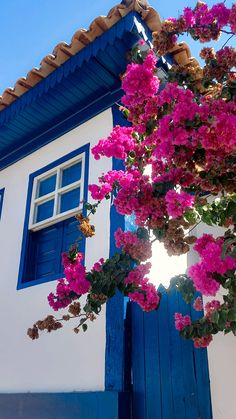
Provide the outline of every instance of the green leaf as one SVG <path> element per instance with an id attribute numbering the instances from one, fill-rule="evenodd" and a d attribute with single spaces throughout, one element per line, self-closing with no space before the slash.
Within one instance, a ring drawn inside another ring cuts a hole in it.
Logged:
<path id="1" fill-rule="evenodd" d="M 236 309 L 230 309 L 228 313 L 228 321 L 236 321 Z"/>
<path id="2" fill-rule="evenodd" d="M 139 227 L 137 230 L 137 234 L 138 238 L 146 240 L 150 239 L 149 238 L 149 234 L 147 229 Z"/>
<path id="3" fill-rule="evenodd" d="M 173 188 L 173 182 L 169 181 L 165 182 L 161 182 L 155 183 L 153 185 L 153 192 L 154 196 L 161 197 L 159 196 L 164 196 L 167 192 Z"/>
<path id="4" fill-rule="evenodd" d="M 129 114 L 129 110 L 126 108 L 122 110 L 122 112 L 125 118 L 128 119 Z"/>
<path id="5" fill-rule="evenodd" d="M 154 230 L 153 228 L 153 233 L 158 240 L 160 240 L 164 237 L 165 233 L 165 229 L 155 228 Z"/>
<path id="6" fill-rule="evenodd" d="M 236 237 L 232 238 L 231 238 L 225 241 L 222 247 L 222 258 L 224 259 L 226 256 L 227 251 L 228 247 L 232 244 L 236 244 Z"/>
<path id="7" fill-rule="evenodd" d="M 193 211 L 189 210 L 184 213 L 184 217 L 186 221 L 192 224 L 196 223 L 197 217 L 197 216 Z"/>
<path id="8" fill-rule="evenodd" d="M 217 324 L 219 320 L 220 316 L 219 317 L 219 312 L 218 311 L 214 311 L 211 316 L 212 323 L 213 322 Z"/>
<path id="9" fill-rule="evenodd" d="M 228 217 L 232 216 L 233 220 L 236 221 L 236 203 L 234 201 L 230 201 L 228 205 L 226 211 L 226 216 Z"/>
<path id="10" fill-rule="evenodd" d="M 220 314 L 220 319 L 221 317 L 222 321 L 226 322 L 228 318 L 228 310 L 222 310 L 218 313 Z"/>
<path id="11" fill-rule="evenodd" d="M 88 325 L 84 323 L 83 325 L 82 323 L 82 328 L 84 332 L 86 332 L 88 328 Z"/>

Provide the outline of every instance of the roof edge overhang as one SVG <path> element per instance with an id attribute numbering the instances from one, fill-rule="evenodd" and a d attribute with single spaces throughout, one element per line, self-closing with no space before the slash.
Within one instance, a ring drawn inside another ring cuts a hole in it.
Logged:
<path id="1" fill-rule="evenodd" d="M 21 96 L 14 102 L 5 109 L 0 112 L 0 128 L 17 114 L 18 114 L 26 107 L 30 106 L 32 102 L 36 100 L 44 94 L 47 94 L 48 90 L 55 87 L 55 85 L 61 82 L 63 78 L 66 78 L 77 69 L 82 67 L 84 63 L 88 62 L 92 58 L 97 56 L 100 51 L 104 51 L 108 45 L 111 45 L 115 43 L 116 39 L 121 39 L 126 31 L 141 37 L 146 41 L 151 41 L 152 37 L 151 32 L 137 12 L 131 12 L 95 40 L 69 59 L 56 69 L 44 79 L 43 79 L 28 91 Z"/>
<path id="2" fill-rule="evenodd" d="M 150 30 L 138 13 L 132 11 L 105 32 L 86 47 L 69 59 L 52 73 L 20 97 L 0 113 L 0 170 L 15 162 L 62 135 L 106 109 L 119 100 L 122 94 L 120 83 L 120 75 L 125 71 L 127 63 L 127 52 L 142 38 L 151 45 L 152 35 Z M 78 91 L 91 83 L 91 78 L 96 78 L 96 82 L 87 93 L 86 98 Z M 36 120 L 42 123 L 36 129 L 32 129 Z M 69 95 L 69 91 L 74 85 L 74 91 Z M 80 76 L 83 79 L 80 84 Z M 77 79 L 79 85 L 75 85 Z"/>
<path id="3" fill-rule="evenodd" d="M 41 80 L 45 78 L 59 67 L 72 56 L 76 55 L 80 51 L 86 46 L 113 26 L 117 22 L 125 17 L 129 12 L 134 11 L 138 12 L 142 19 L 151 31 L 158 31 L 161 26 L 161 21 L 158 12 L 149 5 L 147 0 L 123 0 L 111 9 L 106 16 L 99 16 L 94 19 L 87 30 L 81 28 L 74 33 L 69 44 L 62 42 L 56 45 L 51 54 L 46 55 L 42 60 L 39 67 L 33 68 L 29 71 L 26 77 L 22 77 L 17 80 L 13 88 L 9 87 L 5 89 L 3 93 L 0 97 L 0 112 L 37 84 Z"/>

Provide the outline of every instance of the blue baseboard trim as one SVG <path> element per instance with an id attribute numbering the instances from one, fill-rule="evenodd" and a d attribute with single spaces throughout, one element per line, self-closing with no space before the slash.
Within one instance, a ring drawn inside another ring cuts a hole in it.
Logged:
<path id="1" fill-rule="evenodd" d="M 3 419 L 130 419 L 130 398 L 128 393 L 108 392 L 87 392 L 81 393 L 77 392 L 69 393 L 34 393 L 12 394 L 0 394 L 0 418 Z"/>

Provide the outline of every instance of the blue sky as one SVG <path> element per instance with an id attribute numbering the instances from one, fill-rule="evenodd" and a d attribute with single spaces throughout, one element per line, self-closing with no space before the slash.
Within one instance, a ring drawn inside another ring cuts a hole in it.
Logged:
<path id="1" fill-rule="evenodd" d="M 63 41 L 69 42 L 74 32 L 80 28 L 87 28 L 92 20 L 99 15 L 106 15 L 111 8 L 119 2 L 115 0 L 15 0 L 2 0 L 0 3 L 0 9 L 1 23 L 0 27 L 1 49 L 0 84 L 0 94 L 7 86 L 13 86 L 16 80 L 21 76 L 25 76 L 32 67 L 38 66 L 41 60 L 46 54 L 51 53 L 54 47 L 58 42 Z M 150 0 L 150 4 L 158 11 L 162 19 L 172 16 L 176 16 L 182 11 L 185 6 L 195 6 L 196 0 Z M 198 44 L 188 39 L 193 55 L 197 57 L 197 52 L 199 48 Z M 231 1 L 227 0 L 226 5 L 231 6 Z M 208 4 L 213 5 L 215 1 L 209 1 Z M 223 44 L 224 40 L 220 42 Z"/>

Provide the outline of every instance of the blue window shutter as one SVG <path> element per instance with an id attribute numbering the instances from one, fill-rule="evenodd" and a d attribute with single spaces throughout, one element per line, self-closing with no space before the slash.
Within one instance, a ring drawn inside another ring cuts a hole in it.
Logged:
<path id="1" fill-rule="evenodd" d="M 54 276 L 60 273 L 61 256 L 61 252 L 63 231 L 63 223 L 59 223 L 39 231 L 30 233 L 28 260 L 28 271 L 25 278 L 28 281 L 49 279 Z"/>
<path id="2" fill-rule="evenodd" d="M 73 218 L 68 219 L 63 222 L 63 237 L 62 250 L 63 252 L 68 250 L 71 245 L 75 243 L 80 235 L 78 228 L 78 221 L 74 218 L 76 217 L 71 217 Z M 81 246 L 79 246 L 81 251 L 82 251 Z M 80 240 L 79 243 L 81 243 Z"/>
<path id="3" fill-rule="evenodd" d="M 57 224 L 36 233 L 38 236 L 36 239 L 35 265 L 35 279 L 40 279 L 54 275 L 60 273 L 59 271 L 61 254 L 61 246 L 63 231 L 63 226 L 61 222 Z"/>
<path id="4" fill-rule="evenodd" d="M 81 234 L 78 229 L 78 221 L 74 218 L 76 217 L 71 217 L 73 218 L 68 219 L 63 222 L 63 231 L 62 248 L 62 252 L 67 252 L 72 244 L 77 244 L 80 252 L 85 253 L 85 239 Z M 61 264 L 61 269 L 63 272 L 63 267 Z"/>
<path id="5" fill-rule="evenodd" d="M 24 276 L 24 282 L 39 281 L 44 281 L 58 278 L 63 275 L 63 266 L 61 262 L 61 256 L 63 252 L 67 252 L 72 244 L 78 243 L 79 247 L 79 251 L 84 253 L 85 249 L 85 239 L 77 241 L 80 234 L 78 228 L 78 222 L 74 216 L 68 219 L 36 232 L 32 232 L 31 231 L 28 244 L 27 264 L 27 271 Z"/>

